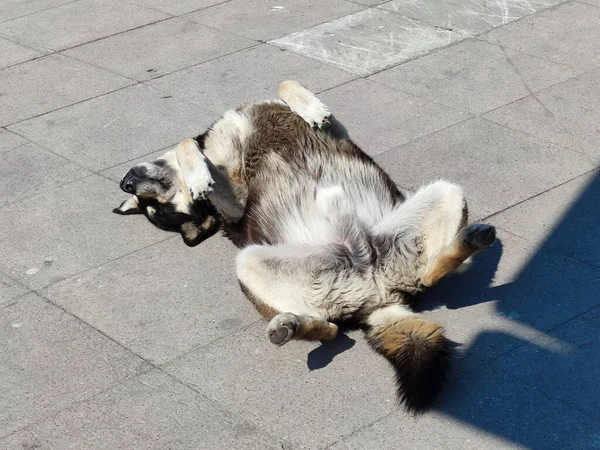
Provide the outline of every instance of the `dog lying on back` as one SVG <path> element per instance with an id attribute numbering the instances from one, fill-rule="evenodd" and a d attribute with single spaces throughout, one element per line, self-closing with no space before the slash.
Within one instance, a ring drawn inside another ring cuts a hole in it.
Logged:
<path id="1" fill-rule="evenodd" d="M 495 228 L 481 224 L 467 225 L 467 205 L 460 187 L 444 181 L 434 182 L 406 199 L 386 173 L 351 141 L 326 131 L 330 112 L 313 94 L 292 80 L 280 84 L 279 100 L 248 104 L 226 113 L 202 135 L 185 141 L 154 162 L 137 164 L 122 178 L 121 189 L 134 195 L 114 211 L 122 214 L 144 213 L 157 227 L 179 231 L 187 245 L 196 245 L 221 228 L 241 250 L 237 258 L 237 274 L 242 291 L 268 321 L 267 334 L 272 343 L 282 345 L 292 339 L 322 340 L 334 338 L 343 323 L 358 324 L 365 329 L 368 343 L 395 368 L 399 400 L 411 411 L 420 412 L 432 403 L 446 377 L 453 345 L 445 336 L 441 326 L 428 322 L 408 307 L 414 295 L 433 285 L 478 251 L 490 247 L 495 241 Z"/>

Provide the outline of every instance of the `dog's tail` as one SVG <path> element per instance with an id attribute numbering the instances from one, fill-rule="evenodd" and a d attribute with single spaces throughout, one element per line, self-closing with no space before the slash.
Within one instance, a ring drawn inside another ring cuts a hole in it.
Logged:
<path id="1" fill-rule="evenodd" d="M 421 413 L 431 405 L 444 383 L 450 366 L 450 360 L 453 354 L 454 343 L 445 337 L 443 328 L 439 325 L 427 322 L 420 316 L 407 311 L 398 314 L 399 305 L 374 311 L 368 318 L 367 340 L 374 350 L 384 356 L 395 369 L 398 398 L 408 411 L 416 413 Z"/>

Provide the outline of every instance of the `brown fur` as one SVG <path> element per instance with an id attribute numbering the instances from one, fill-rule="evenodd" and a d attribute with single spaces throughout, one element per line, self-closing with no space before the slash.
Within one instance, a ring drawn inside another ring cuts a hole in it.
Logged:
<path id="1" fill-rule="evenodd" d="M 240 282 L 240 287 L 245 296 L 247 297 L 256 309 L 265 319 L 269 321 L 279 314 L 279 311 L 276 310 L 268 305 L 264 303 L 249 290 L 244 284 Z"/>
<path id="2" fill-rule="evenodd" d="M 410 411 L 419 412 L 426 408 L 435 398 L 445 378 L 452 352 L 452 342 L 445 338 L 443 328 L 437 324 L 429 323 L 419 317 L 408 317 L 400 320 L 389 320 L 368 330 L 367 338 L 370 345 L 390 362 L 396 371 L 396 379 L 399 399 Z"/>
<path id="3" fill-rule="evenodd" d="M 295 339 L 314 340 L 327 340 L 334 339 L 337 335 L 338 329 L 337 325 L 331 323 L 326 320 L 308 316 L 297 316 L 300 320 L 299 326 L 294 336 Z"/>

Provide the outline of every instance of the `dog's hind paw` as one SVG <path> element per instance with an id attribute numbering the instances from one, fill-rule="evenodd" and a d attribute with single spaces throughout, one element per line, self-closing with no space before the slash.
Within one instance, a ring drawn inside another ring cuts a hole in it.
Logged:
<path id="1" fill-rule="evenodd" d="M 287 342 L 292 339 L 298 329 L 300 322 L 299 318 L 295 314 L 289 313 L 281 313 L 274 317 L 269 324 L 267 328 L 267 334 L 271 342 L 276 345 L 283 345 Z"/>

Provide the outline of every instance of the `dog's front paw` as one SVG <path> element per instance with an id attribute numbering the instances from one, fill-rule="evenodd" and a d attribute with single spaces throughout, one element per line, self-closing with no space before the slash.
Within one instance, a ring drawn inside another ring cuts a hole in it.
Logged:
<path id="1" fill-rule="evenodd" d="M 214 189 L 213 187 L 215 183 L 207 166 L 205 164 L 202 168 L 189 174 L 186 179 L 186 182 L 188 186 L 190 195 L 194 201 L 207 198 L 207 197 Z"/>

